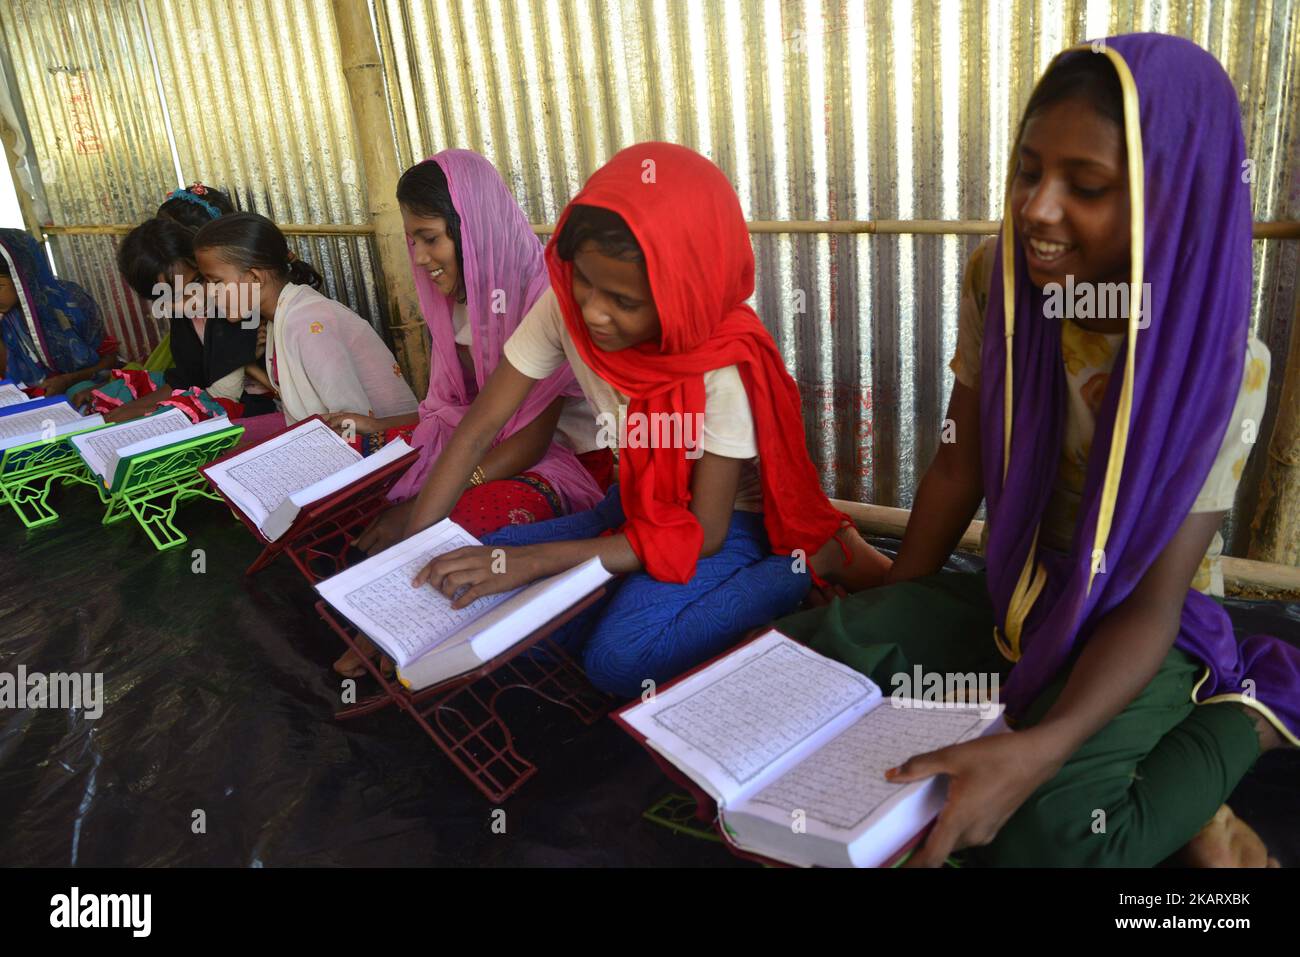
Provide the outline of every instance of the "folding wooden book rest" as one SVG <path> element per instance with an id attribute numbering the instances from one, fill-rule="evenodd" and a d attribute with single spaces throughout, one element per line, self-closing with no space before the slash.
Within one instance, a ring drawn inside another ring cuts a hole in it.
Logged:
<path id="1" fill-rule="evenodd" d="M 579 666 L 547 636 L 598 600 L 605 593 L 602 587 L 509 649 L 472 671 L 417 691 L 408 690 L 394 678 L 385 678 L 373 660 L 358 648 L 359 631 L 322 599 L 315 606 L 321 618 L 365 664 L 367 670 L 383 691 L 335 713 L 342 720 L 373 713 L 393 704 L 411 716 L 455 766 L 492 802 L 504 801 L 538 770 L 536 766 L 516 752 L 512 733 L 497 708 L 502 694 L 513 689 L 526 689 L 573 712 L 585 725 L 592 725 L 607 713 L 614 700 L 591 687 Z"/>

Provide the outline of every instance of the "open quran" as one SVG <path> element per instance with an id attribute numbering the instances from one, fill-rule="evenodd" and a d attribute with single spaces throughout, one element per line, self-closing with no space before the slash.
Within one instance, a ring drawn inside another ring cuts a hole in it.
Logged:
<path id="1" fill-rule="evenodd" d="M 715 799 L 724 837 L 743 851 L 800 866 L 875 867 L 889 861 L 939 813 L 945 797 L 945 781 L 939 777 L 900 785 L 885 780 L 884 772 L 913 756 L 1004 729 L 1000 704 L 953 704 L 886 697 L 870 679 L 797 643 L 772 630 L 619 713 L 616 720 Z"/>
<path id="2" fill-rule="evenodd" d="M 419 690 L 472 670 L 509 650 L 603 586 L 611 577 L 597 558 L 571 569 L 510 591 L 478 598 L 462 609 L 453 608 L 452 601 L 430 585 L 412 586 L 413 579 L 431 559 L 463 547 L 482 544 L 453 520 L 446 519 L 315 586 L 322 597 L 386 652 L 397 664 L 399 678 L 406 687 Z"/>
<path id="3" fill-rule="evenodd" d="M 281 433 L 206 467 L 203 471 L 209 480 L 269 543 L 286 534 L 303 508 L 364 480 L 412 451 L 409 445 L 398 438 L 365 459 L 319 417 L 312 417 Z"/>

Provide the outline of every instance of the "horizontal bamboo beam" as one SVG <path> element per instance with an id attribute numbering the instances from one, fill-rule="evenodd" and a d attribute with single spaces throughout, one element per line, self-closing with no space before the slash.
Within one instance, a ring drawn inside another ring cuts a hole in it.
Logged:
<path id="1" fill-rule="evenodd" d="M 374 227 L 369 224 L 280 224 L 279 229 L 286 235 L 373 235 Z M 50 235 L 126 235 L 139 224 L 104 224 L 102 225 L 42 225 L 43 231 Z"/>
<path id="2" fill-rule="evenodd" d="M 843 234 L 907 235 L 995 235 L 1001 226 L 998 221 L 978 220 L 801 220 L 779 221 L 764 220 L 747 222 L 750 234 L 836 235 Z M 284 224 L 279 227 L 285 235 L 372 235 L 374 227 L 366 224 Z M 124 235 L 134 229 L 134 224 L 108 224 L 104 225 L 45 225 L 41 228 L 50 235 Z M 1300 239 L 1300 221 L 1255 222 L 1253 230 L 1253 239 Z M 531 228 L 539 237 L 554 233 L 554 224 L 532 224 Z"/>
<path id="3" fill-rule="evenodd" d="M 1227 556 L 1222 556 L 1221 562 L 1227 593 L 1254 598 L 1300 598 L 1300 568 Z M 854 502 L 845 500 L 832 500 L 832 504 L 851 517 L 860 531 L 867 534 L 901 538 L 911 513 L 906 509 Z M 979 553 L 984 522 L 974 520 L 962 536 L 959 546 L 962 550 Z"/>

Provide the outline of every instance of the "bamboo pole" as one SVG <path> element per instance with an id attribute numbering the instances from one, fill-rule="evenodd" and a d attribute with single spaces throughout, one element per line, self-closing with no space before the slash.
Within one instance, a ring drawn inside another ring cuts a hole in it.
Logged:
<path id="1" fill-rule="evenodd" d="M 349 90 L 353 118 L 362 157 L 376 247 L 387 291 L 389 324 L 402 366 L 417 395 L 423 398 L 428 385 L 430 353 L 413 279 L 401 216 L 395 195 L 399 173 L 384 87 L 381 63 L 370 20 L 369 5 L 351 0 L 333 0 L 343 71 Z"/>
<path id="2" fill-rule="evenodd" d="M 1291 565 L 1300 565 L 1300 370 L 1300 293 L 1298 291 L 1289 349 L 1274 427 L 1268 446 L 1248 553 L 1249 558 Z"/>
<path id="3" fill-rule="evenodd" d="M 1224 556 L 1221 561 L 1225 582 L 1225 589 L 1229 594 L 1249 597 L 1286 598 L 1300 597 L 1300 568 L 1270 562 Z M 901 538 L 910 516 L 910 511 L 905 509 L 833 499 L 832 504 L 849 516 L 864 534 Z M 974 520 L 963 535 L 958 547 L 969 552 L 979 552 L 984 523 Z"/>

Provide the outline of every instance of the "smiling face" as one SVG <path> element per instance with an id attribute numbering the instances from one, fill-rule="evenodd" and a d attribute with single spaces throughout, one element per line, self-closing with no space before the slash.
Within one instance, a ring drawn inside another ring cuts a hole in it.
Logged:
<path id="1" fill-rule="evenodd" d="M 408 244 L 412 252 L 412 259 L 417 268 L 424 270 L 441 293 L 459 301 L 465 294 L 458 265 L 455 243 L 446 232 L 446 221 L 441 217 L 426 217 L 417 215 L 404 205 L 400 205 L 402 220 Z"/>
<path id="2" fill-rule="evenodd" d="M 594 344 L 603 351 L 618 351 L 649 341 L 658 341 L 661 336 L 661 327 L 643 261 L 614 258 L 601 253 L 594 242 L 586 242 L 578 249 L 572 263 L 572 291 Z"/>
<path id="3" fill-rule="evenodd" d="M 1021 239 L 1031 280 L 1038 287 L 1054 282 L 1064 284 L 1069 274 L 1077 282 L 1123 282 L 1129 280 L 1129 198 L 1126 163 L 1120 128 L 1080 98 L 1071 98 L 1054 102 L 1026 119 L 1018 150 L 1018 166 L 1010 194 L 1009 209 Z"/>

